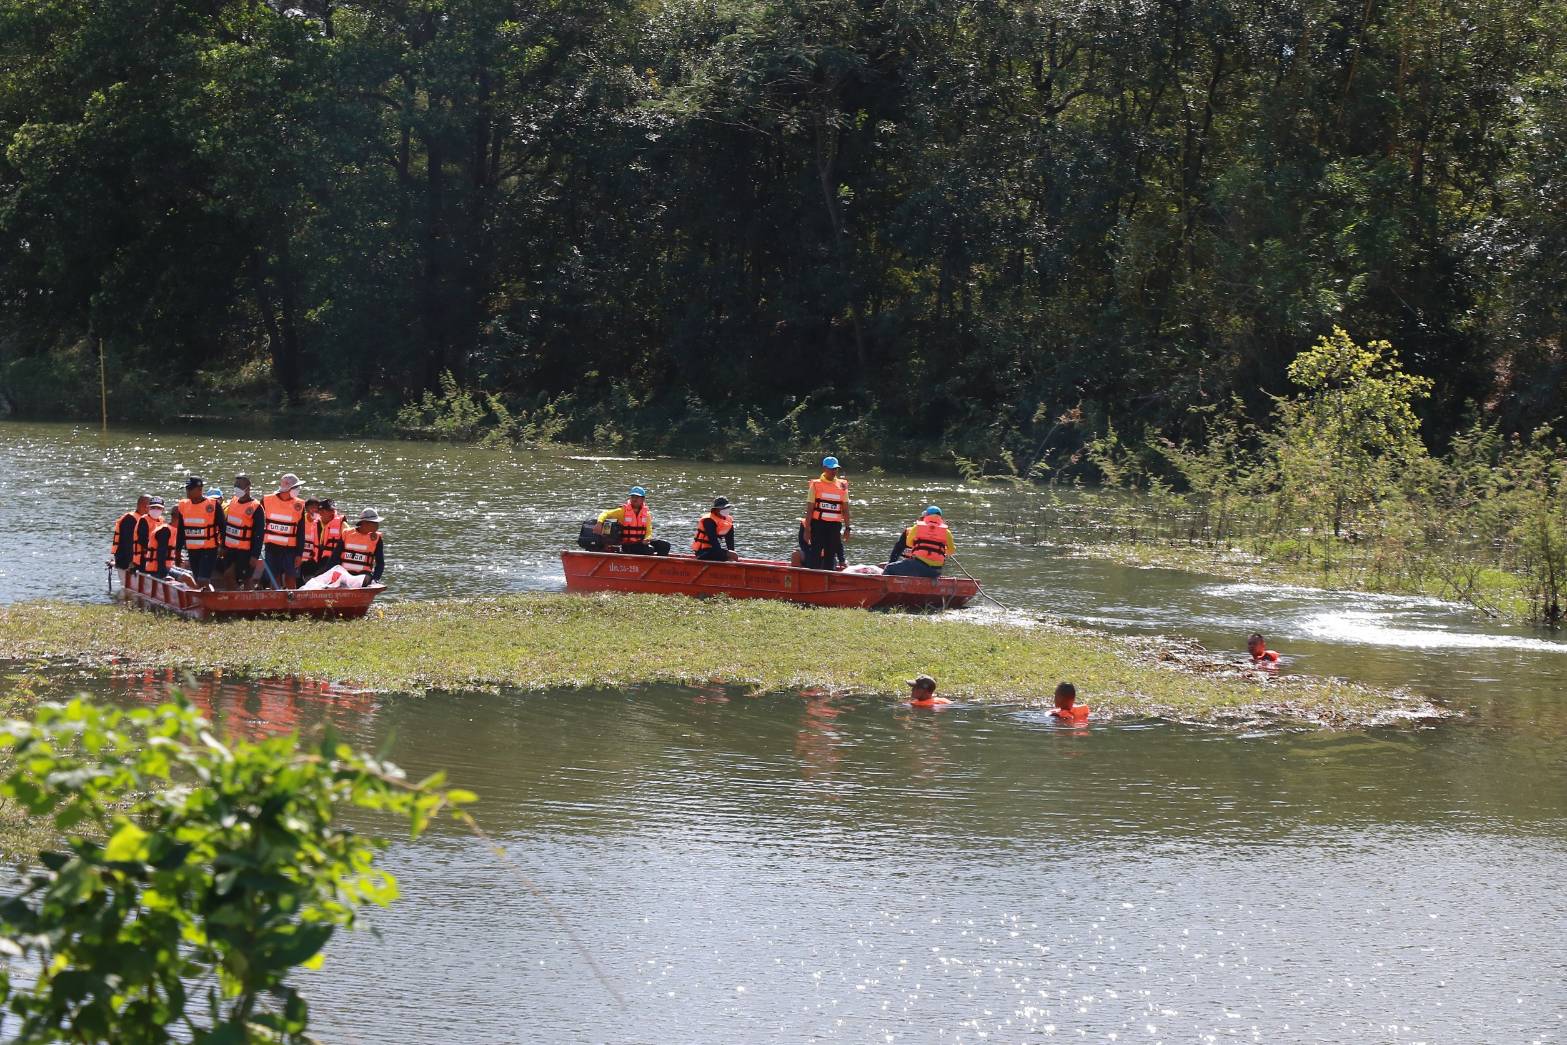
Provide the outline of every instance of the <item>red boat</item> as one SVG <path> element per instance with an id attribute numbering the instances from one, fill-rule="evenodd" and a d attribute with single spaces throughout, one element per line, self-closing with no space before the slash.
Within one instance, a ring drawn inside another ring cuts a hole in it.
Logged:
<path id="1" fill-rule="evenodd" d="M 308 616 L 322 618 L 359 618 L 365 615 L 374 599 L 386 587 L 378 583 L 359 588 L 326 588 L 318 590 L 266 590 L 250 591 L 197 588 L 184 571 L 178 571 L 167 580 L 139 572 L 119 569 L 123 598 L 144 608 L 168 611 L 193 619 L 257 617 L 267 615 Z"/>
<path id="2" fill-rule="evenodd" d="M 820 606 L 856 608 L 960 608 L 979 594 L 979 585 L 969 578 L 927 578 L 810 570 L 775 561 L 743 559 L 729 562 L 709 562 L 686 556 L 657 556 L 566 550 L 561 555 L 568 591 L 603 591 L 771 599 Z"/>

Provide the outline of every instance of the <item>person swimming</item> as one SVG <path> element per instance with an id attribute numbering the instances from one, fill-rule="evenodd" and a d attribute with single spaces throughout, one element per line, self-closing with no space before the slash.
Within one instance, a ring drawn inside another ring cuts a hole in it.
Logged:
<path id="1" fill-rule="evenodd" d="M 1090 715 L 1090 708 L 1085 704 L 1076 704 L 1077 692 L 1074 684 L 1063 681 L 1056 686 L 1054 693 L 1055 708 L 1049 714 L 1059 722 L 1075 725 L 1086 724 Z"/>
<path id="2" fill-rule="evenodd" d="M 1247 644 L 1248 652 L 1254 665 L 1264 667 L 1276 667 L 1280 660 L 1280 656 L 1277 652 L 1267 648 L 1264 636 L 1259 632 L 1254 632 L 1248 637 Z"/>
<path id="3" fill-rule="evenodd" d="M 949 699 L 936 696 L 936 682 L 931 676 L 922 675 L 907 682 L 911 688 L 909 705 L 913 707 L 922 708 L 930 708 L 952 704 Z"/>

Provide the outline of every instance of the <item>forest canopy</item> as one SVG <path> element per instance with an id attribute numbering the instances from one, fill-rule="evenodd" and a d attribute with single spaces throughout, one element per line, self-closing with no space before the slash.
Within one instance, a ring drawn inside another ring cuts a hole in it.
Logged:
<path id="1" fill-rule="evenodd" d="M 727 420 L 761 427 L 831 417 L 849 443 L 855 426 L 983 453 L 1048 438 L 1061 414 L 1080 409 L 1084 437 L 1108 423 L 1192 436 L 1192 408 L 1239 399 L 1260 418 L 1287 389 L 1290 362 L 1335 327 L 1395 345 L 1409 373 L 1433 382 L 1421 419 L 1438 444 L 1480 416 L 1517 431 L 1560 420 L 1567 357 L 1567 5 L 1515 0 L 1114 0 L 1040 3 L 979 0 L 400 0 L 396 1 L 0 0 L 0 392 L 32 414 L 96 413 L 101 340 L 117 417 L 228 391 L 267 408 L 320 405 L 387 417 L 447 382 L 523 411 L 571 407 L 609 433 L 676 429 L 709 440 Z"/>

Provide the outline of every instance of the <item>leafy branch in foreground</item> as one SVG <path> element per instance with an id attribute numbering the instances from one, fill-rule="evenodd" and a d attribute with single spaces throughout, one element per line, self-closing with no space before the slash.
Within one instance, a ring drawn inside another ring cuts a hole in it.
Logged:
<path id="1" fill-rule="evenodd" d="M 116 710 L 77 701 L 40 706 L 33 721 L 10 721 L 0 728 L 0 743 L 11 748 L 10 771 L 0 790 L 35 817 L 47 817 L 64 839 L 0 906 L 0 946 L 12 967 L 0 969 L 0 992 L 15 1024 L 4 1029 L 17 1042 L 216 1043 L 309 1041 L 307 1002 L 285 979 L 295 967 L 318 968 L 334 930 L 354 925 L 363 904 L 385 905 L 398 896 L 395 879 L 373 865 L 385 839 L 357 834 L 337 819 L 350 806 L 395 816 L 415 838 L 444 810 L 461 817 L 473 794 L 445 787 L 442 774 L 411 783 L 395 765 L 354 751 L 330 734 L 310 751 L 294 735 L 228 745 L 182 698 L 156 709 Z M 26 987 L 12 981 L 18 964 L 26 971 Z"/>

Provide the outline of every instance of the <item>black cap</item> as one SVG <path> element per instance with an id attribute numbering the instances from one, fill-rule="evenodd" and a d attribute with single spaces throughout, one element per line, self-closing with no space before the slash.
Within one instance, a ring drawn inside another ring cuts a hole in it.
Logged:
<path id="1" fill-rule="evenodd" d="M 921 675 L 908 681 L 908 685 L 916 689 L 925 690 L 934 690 L 936 687 L 936 681 L 930 675 Z"/>
<path id="2" fill-rule="evenodd" d="M 204 486 L 204 481 L 200 476 L 192 475 L 187 480 L 185 486 L 186 490 L 196 486 Z"/>
<path id="3" fill-rule="evenodd" d="M 713 509 L 718 510 L 729 507 L 731 502 L 724 496 L 718 496 L 713 502 Z"/>
<path id="4" fill-rule="evenodd" d="M 243 473 L 235 475 L 234 485 L 248 488 L 252 485 L 250 477 Z"/>

